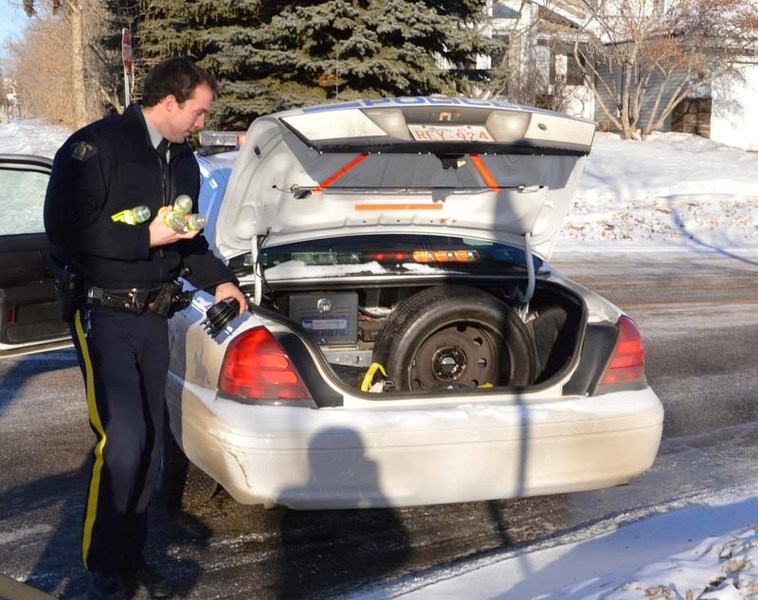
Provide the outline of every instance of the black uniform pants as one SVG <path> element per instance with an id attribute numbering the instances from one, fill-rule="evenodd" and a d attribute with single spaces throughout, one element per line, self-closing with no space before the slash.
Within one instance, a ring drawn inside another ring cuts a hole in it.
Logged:
<path id="1" fill-rule="evenodd" d="M 141 562 L 147 527 L 147 507 L 158 480 L 163 440 L 164 390 L 168 367 L 168 342 L 167 319 L 148 311 L 138 315 L 116 309 L 95 307 L 75 311 L 72 332 L 85 382 L 88 415 L 96 440 L 91 456 L 90 478 L 85 505 L 82 544 L 82 558 L 85 569 L 109 574 L 133 569 Z"/>

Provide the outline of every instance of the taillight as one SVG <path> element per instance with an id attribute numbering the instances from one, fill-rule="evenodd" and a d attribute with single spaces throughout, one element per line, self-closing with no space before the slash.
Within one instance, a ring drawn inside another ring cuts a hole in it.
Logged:
<path id="1" fill-rule="evenodd" d="M 602 376 L 596 393 L 603 393 L 613 391 L 631 389 L 639 389 L 646 386 L 644 349 L 641 335 L 634 321 L 626 316 L 622 316 L 618 323 L 618 337 L 610 360 Z"/>
<path id="2" fill-rule="evenodd" d="M 312 398 L 295 367 L 286 353 L 268 329 L 264 327 L 256 327 L 241 333 L 232 340 L 226 350 L 221 369 L 218 386 L 220 392 L 242 399 L 270 401 L 303 401 L 312 405 Z"/>

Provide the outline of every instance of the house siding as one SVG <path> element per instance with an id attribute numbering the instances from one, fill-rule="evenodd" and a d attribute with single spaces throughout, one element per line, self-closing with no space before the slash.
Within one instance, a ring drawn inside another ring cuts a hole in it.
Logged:
<path id="1" fill-rule="evenodd" d="M 723 76 L 694 93 L 674 111 L 674 121 L 671 114 L 667 117 L 658 132 L 681 131 L 698 134 L 718 142 L 752 151 L 758 151 L 758 104 L 754 101 L 758 96 L 758 63 L 746 61 L 738 67 L 739 74 Z M 643 103 L 639 127 L 647 123 L 651 115 L 654 99 L 650 93 Z M 601 130 L 613 130 L 609 120 L 597 102 L 594 117 Z M 598 90 L 603 100 L 609 108 L 615 105 L 613 98 L 599 85 Z M 666 83 L 665 92 L 667 98 L 674 93 L 675 81 Z M 607 67 L 599 67 L 598 71 L 602 74 L 603 78 L 610 77 Z M 656 89 L 661 77 L 651 82 L 650 89 Z M 697 123 L 693 125 L 690 118 L 696 114 L 692 111 L 698 112 L 695 118 Z M 689 119 L 685 119 L 685 113 L 690 115 Z"/>
<path id="2" fill-rule="evenodd" d="M 637 126 L 641 129 L 651 120 L 656 95 L 660 85 L 664 85 L 663 96 L 659 105 L 659 112 L 674 92 L 678 82 L 670 80 L 664 82 L 660 75 L 653 75 L 648 86 L 649 91 L 643 101 Z M 614 73 L 612 77 L 609 68 L 605 65 L 598 65 L 597 69 L 600 76 L 595 82 L 600 96 L 607 107 L 611 109 L 617 105 L 613 96 L 602 85 L 601 80 L 612 83 L 611 88 L 622 89 L 621 72 Z M 611 130 L 610 120 L 602 110 L 598 102 L 595 112 L 595 118 L 601 129 Z M 671 131 L 671 115 L 665 118 L 660 131 Z"/>

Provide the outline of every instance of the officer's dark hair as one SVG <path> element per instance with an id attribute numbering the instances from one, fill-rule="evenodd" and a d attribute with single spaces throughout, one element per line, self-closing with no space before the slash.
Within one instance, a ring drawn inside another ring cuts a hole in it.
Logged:
<path id="1" fill-rule="evenodd" d="M 212 90 L 214 100 L 218 94 L 218 85 L 216 79 L 211 73 L 195 64 L 187 57 L 174 57 L 161 62 L 149 71 L 144 81 L 141 104 L 145 107 L 151 107 L 157 105 L 165 96 L 173 95 L 180 105 L 190 98 L 199 85 L 205 84 Z"/>

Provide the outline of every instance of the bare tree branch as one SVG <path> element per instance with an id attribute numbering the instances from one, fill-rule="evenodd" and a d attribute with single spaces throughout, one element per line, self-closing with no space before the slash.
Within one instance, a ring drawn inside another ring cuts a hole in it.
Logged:
<path id="1" fill-rule="evenodd" d="M 664 7 L 652 0 L 619 0 L 612 3 L 582 1 L 588 14 L 587 21 L 595 35 L 589 44 L 591 60 L 580 62 L 600 108 L 609 120 L 626 138 L 645 137 L 662 126 L 678 104 L 695 92 L 731 70 L 745 55 L 754 53 L 757 39 L 758 6 L 755 2 L 740 0 L 673 0 Z M 615 68 L 620 65 L 623 72 L 619 79 Z"/>

